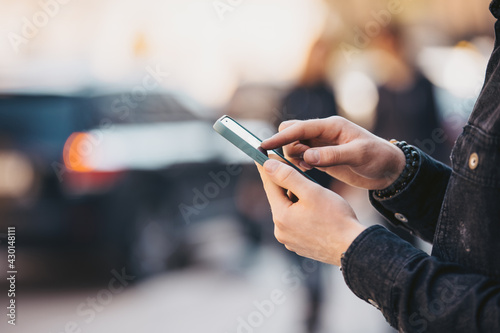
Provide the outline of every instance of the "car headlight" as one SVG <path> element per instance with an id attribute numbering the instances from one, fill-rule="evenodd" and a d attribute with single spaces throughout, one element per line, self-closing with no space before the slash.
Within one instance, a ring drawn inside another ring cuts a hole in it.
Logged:
<path id="1" fill-rule="evenodd" d="M 31 162 L 24 154 L 14 151 L 0 151 L 0 197 L 9 198 L 19 198 L 23 197 L 29 193 L 33 186 L 35 181 L 35 171 Z"/>

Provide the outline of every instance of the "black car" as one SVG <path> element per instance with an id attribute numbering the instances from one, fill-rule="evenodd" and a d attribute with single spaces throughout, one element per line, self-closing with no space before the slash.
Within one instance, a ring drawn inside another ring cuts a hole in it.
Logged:
<path id="1" fill-rule="evenodd" d="M 227 144 L 212 131 L 213 119 L 205 116 L 195 104 L 181 96 L 169 94 L 148 95 L 131 103 L 123 103 L 123 93 L 94 97 L 41 96 L 24 95 L 3 96 L 0 101 L 0 228 L 6 231 L 8 226 L 16 226 L 20 247 L 56 251 L 58 256 L 81 254 L 87 255 L 96 267 L 104 267 L 108 271 L 126 266 L 137 275 L 147 275 L 184 264 L 188 261 L 190 250 L 185 238 L 191 225 L 220 214 L 236 214 L 234 190 L 241 172 L 241 165 L 249 161 L 227 149 Z"/>

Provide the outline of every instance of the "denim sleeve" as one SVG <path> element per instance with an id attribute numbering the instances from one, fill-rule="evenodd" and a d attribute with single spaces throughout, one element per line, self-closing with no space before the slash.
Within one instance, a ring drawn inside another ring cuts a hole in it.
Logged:
<path id="1" fill-rule="evenodd" d="M 439 261 L 414 247 L 380 226 L 374 226 L 367 229 L 355 239 L 342 259 L 343 274 L 348 287 L 360 298 L 380 309 L 387 321 L 401 332 L 500 332 L 500 282 L 484 276 L 468 272 L 458 265 Z"/>
<path id="2" fill-rule="evenodd" d="M 393 197 L 386 199 L 380 199 L 375 196 L 373 191 L 369 191 L 369 197 L 372 204 L 387 220 L 396 226 L 406 229 L 426 241 L 432 243 L 441 207 L 451 173 L 451 169 L 447 166 L 435 160 L 426 154 L 419 150 L 420 156 L 420 165 L 415 176 L 405 189 Z"/>

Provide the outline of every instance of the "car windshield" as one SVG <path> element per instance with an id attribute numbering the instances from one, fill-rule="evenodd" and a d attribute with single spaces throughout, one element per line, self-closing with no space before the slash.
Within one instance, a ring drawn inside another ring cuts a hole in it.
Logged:
<path id="1" fill-rule="evenodd" d="M 164 94 L 155 94 L 135 97 L 129 94 L 115 94 L 93 98 L 93 106 L 97 111 L 101 119 L 106 119 L 110 121 L 114 124 L 141 124 L 182 121 L 195 120 L 197 117 L 184 104 L 180 103 L 174 95 Z"/>
<path id="2" fill-rule="evenodd" d="M 37 141 L 40 143 L 54 143 L 64 141 L 72 132 L 85 129 L 86 125 L 85 118 L 80 109 L 83 103 L 81 99 L 61 97 L 39 96 L 15 96 L 11 97 L 0 98 L 0 136 L 22 141 Z"/>

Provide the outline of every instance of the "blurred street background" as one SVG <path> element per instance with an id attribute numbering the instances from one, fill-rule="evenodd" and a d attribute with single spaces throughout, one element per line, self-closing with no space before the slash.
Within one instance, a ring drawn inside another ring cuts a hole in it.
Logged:
<path id="1" fill-rule="evenodd" d="M 387 139 L 405 140 L 446 163 L 454 142 L 468 118 L 482 86 L 487 60 L 493 47 L 493 18 L 488 10 L 489 0 L 219 0 L 2 0 L 0 4 L 0 332 L 32 333 L 125 332 L 311 333 L 332 332 L 394 332 L 376 309 L 355 297 L 344 284 L 340 270 L 289 253 L 274 238 L 270 210 L 254 163 L 211 129 L 215 120 L 224 114 L 232 116 L 263 139 L 272 135 L 283 120 L 319 118 L 341 115 Z M 339 193 L 352 204 L 360 221 L 367 225 L 385 223 L 370 206 L 366 191 L 351 188 L 314 170 L 312 174 L 320 184 Z M 15 264 L 9 256 L 8 227 L 15 227 Z M 402 230 L 392 230 L 428 252 L 430 246 L 412 238 Z M 16 269 L 15 296 L 8 296 L 10 272 Z M 11 299 L 16 299 L 15 326 L 8 324 Z"/>

